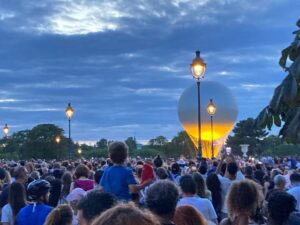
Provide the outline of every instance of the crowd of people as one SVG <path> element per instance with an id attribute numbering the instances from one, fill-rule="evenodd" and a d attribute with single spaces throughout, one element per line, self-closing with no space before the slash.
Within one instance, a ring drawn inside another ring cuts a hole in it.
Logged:
<path id="1" fill-rule="evenodd" d="M 108 148 L 108 159 L 87 159 L 61 161 L 53 160 L 8 161 L 2 160 L 0 164 L 0 182 L 1 192 L 0 196 L 1 220 L 2 225 L 145 225 L 207 225 L 211 224 L 232 225 L 264 224 L 273 225 L 300 225 L 300 171 L 300 167 L 296 160 L 287 158 L 281 159 L 265 158 L 260 160 L 244 159 L 228 154 L 224 154 L 218 159 L 162 159 L 159 155 L 154 158 L 136 159 L 128 158 L 128 146 L 122 142 L 112 142 Z"/>

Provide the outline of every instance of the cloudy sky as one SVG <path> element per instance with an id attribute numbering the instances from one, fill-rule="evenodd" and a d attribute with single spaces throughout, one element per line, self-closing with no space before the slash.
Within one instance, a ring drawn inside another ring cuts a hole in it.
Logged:
<path id="1" fill-rule="evenodd" d="M 132 0 L 0 0 L 0 124 L 8 123 L 12 132 L 33 127 L 40 123 L 54 123 L 67 130 L 67 122 L 64 112 L 68 102 L 72 102 L 75 112 L 72 122 L 72 137 L 76 140 L 98 140 L 103 137 L 110 139 L 122 139 L 135 135 L 138 140 L 145 140 L 160 135 L 171 138 L 182 129 L 177 114 L 178 100 L 183 90 L 194 83 L 189 70 L 189 65 L 194 57 L 194 51 L 200 49 L 203 57 L 208 64 L 205 80 L 217 81 L 227 86 L 236 97 L 239 111 L 238 119 L 253 117 L 269 102 L 274 89 L 286 74 L 278 67 L 279 52 L 293 40 L 292 32 L 296 29 L 295 23 L 299 17 L 300 1 L 284 0 Z"/>

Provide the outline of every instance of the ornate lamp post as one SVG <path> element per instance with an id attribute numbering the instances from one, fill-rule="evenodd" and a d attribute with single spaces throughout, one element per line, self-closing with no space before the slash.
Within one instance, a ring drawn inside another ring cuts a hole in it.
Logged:
<path id="1" fill-rule="evenodd" d="M 69 160 L 71 157 L 71 119 L 73 115 L 74 111 L 72 107 L 71 108 L 71 103 L 68 103 L 68 105 L 65 111 L 65 113 L 68 119 L 69 123 L 69 143 L 70 141 L 69 145 L 70 143 L 69 150 Z"/>
<path id="2" fill-rule="evenodd" d="M 210 101 L 208 105 L 207 106 L 207 111 L 210 116 L 211 128 L 211 145 L 212 159 L 214 156 L 214 143 L 213 139 L 214 141 L 213 134 L 213 117 L 216 112 L 216 108 L 217 109 L 211 98 Z"/>
<path id="3" fill-rule="evenodd" d="M 8 125 L 6 123 L 5 126 L 4 125 L 3 130 L 5 137 L 6 139 L 8 137 L 9 129 Z"/>
<path id="4" fill-rule="evenodd" d="M 198 153 L 200 158 L 202 155 L 201 133 L 201 111 L 200 88 L 200 79 L 204 78 L 205 68 L 206 70 L 206 65 L 202 58 L 200 56 L 200 51 L 196 51 L 196 56 L 190 65 L 191 70 L 193 78 L 196 79 L 197 83 L 198 97 Z"/>

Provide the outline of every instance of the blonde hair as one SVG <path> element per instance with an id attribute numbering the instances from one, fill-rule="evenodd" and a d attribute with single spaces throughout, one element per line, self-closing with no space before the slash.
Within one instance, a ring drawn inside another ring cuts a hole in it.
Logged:
<path id="1" fill-rule="evenodd" d="M 72 225 L 73 214 L 70 206 L 66 204 L 62 205 L 60 205 L 53 209 L 47 217 L 46 222 L 43 224 L 46 225 Z"/>
<path id="2" fill-rule="evenodd" d="M 231 185 L 226 201 L 228 209 L 229 218 L 233 220 L 234 218 L 240 214 L 247 214 L 248 216 L 252 216 L 255 214 L 257 207 L 258 209 L 260 198 L 260 189 L 259 185 L 254 182 L 250 180 L 242 180 L 244 181 L 235 182 Z"/>
<path id="3" fill-rule="evenodd" d="M 126 225 L 157 225 L 161 224 L 157 221 L 157 219 L 151 212 L 146 210 L 142 210 L 136 207 L 133 203 L 128 203 L 130 204 L 121 204 L 109 209 L 103 213 L 97 218 L 93 221 L 92 225 L 121 225 L 119 224 Z"/>

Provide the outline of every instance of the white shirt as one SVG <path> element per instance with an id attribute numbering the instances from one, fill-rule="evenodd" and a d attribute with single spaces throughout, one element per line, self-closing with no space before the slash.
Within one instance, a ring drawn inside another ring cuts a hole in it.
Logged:
<path id="1" fill-rule="evenodd" d="M 292 188 L 287 191 L 290 194 L 295 198 L 297 202 L 296 207 L 297 210 L 300 210 L 300 183 L 295 185 Z"/>
<path id="2" fill-rule="evenodd" d="M 179 206 L 188 205 L 193 206 L 198 211 L 208 220 L 213 221 L 217 219 L 217 216 L 212 204 L 208 199 L 201 198 L 196 196 L 192 196 L 194 197 L 184 197 L 179 200 L 177 204 L 177 208 Z"/>
<path id="3" fill-rule="evenodd" d="M 13 219 L 12 210 L 10 204 L 7 204 L 2 208 L 1 223 L 10 223 L 8 224 L 13 225 Z"/>

